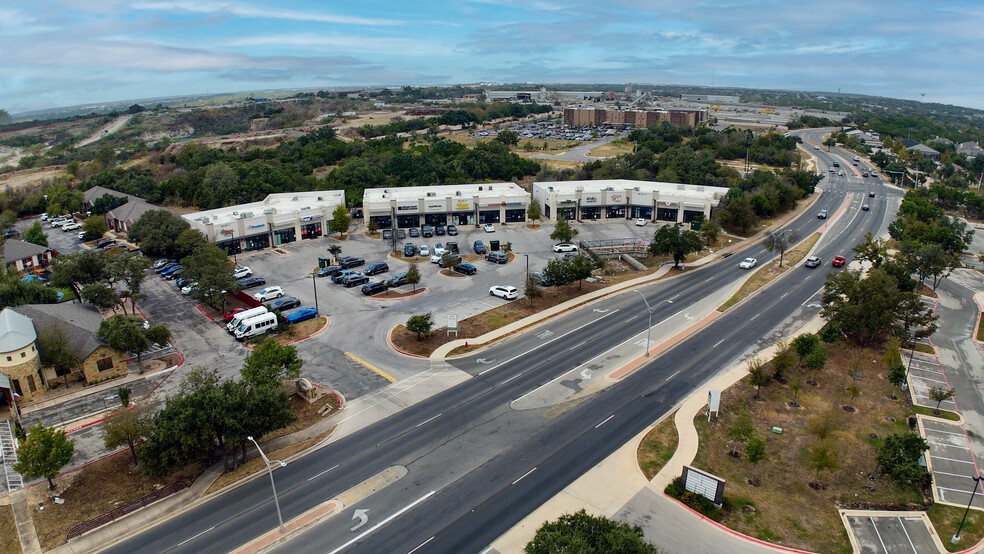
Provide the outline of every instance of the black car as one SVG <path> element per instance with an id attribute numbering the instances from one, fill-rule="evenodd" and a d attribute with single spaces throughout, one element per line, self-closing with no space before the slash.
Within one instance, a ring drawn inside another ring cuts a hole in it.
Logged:
<path id="1" fill-rule="evenodd" d="M 448 225 L 447 230 L 447 235 L 451 236 L 455 236 L 459 234 L 455 225 Z"/>
<path id="2" fill-rule="evenodd" d="M 407 236 L 405 231 L 403 229 L 399 229 L 396 231 L 396 235 L 397 239 L 401 240 L 406 239 Z"/>
<path id="3" fill-rule="evenodd" d="M 551 281 L 541 272 L 534 272 L 530 274 L 537 280 L 539 285 L 543 287 L 547 287 L 552 286 Z"/>
<path id="4" fill-rule="evenodd" d="M 339 259 L 337 264 L 340 268 L 345 269 L 358 266 L 365 264 L 365 260 L 360 257 L 351 256 L 347 256 Z"/>
<path id="5" fill-rule="evenodd" d="M 369 265 L 364 272 L 365 275 L 375 275 L 379 273 L 389 272 L 389 268 L 388 264 L 381 262 Z"/>
<path id="6" fill-rule="evenodd" d="M 455 242 L 447 242 L 445 245 L 445 250 L 456 254 L 460 254 L 459 248 L 457 243 Z"/>
<path id="7" fill-rule="evenodd" d="M 436 225 L 434 228 L 434 232 L 436 236 L 444 236 L 445 234 L 445 229 L 443 225 Z"/>
<path id="8" fill-rule="evenodd" d="M 382 239 L 387 240 L 393 239 L 392 238 L 392 230 L 390 229 L 386 229 L 382 231 Z"/>
<path id="9" fill-rule="evenodd" d="M 874 191 L 870 191 L 868 194 L 868 196 L 873 198 L 874 196 L 875 198 L 876 194 Z"/>
<path id="10" fill-rule="evenodd" d="M 508 262 L 508 258 L 506 254 L 502 252 L 489 252 L 485 257 L 486 260 L 500 264 L 504 264 Z"/>
<path id="11" fill-rule="evenodd" d="M 358 270 L 346 269 L 348 270 L 343 270 L 331 277 L 332 282 L 336 284 L 340 284 L 344 282 L 348 277 L 355 275 L 362 275 Z"/>
<path id="12" fill-rule="evenodd" d="M 115 244 L 117 242 L 113 239 L 108 238 L 104 238 L 99 240 L 95 243 L 95 247 L 101 249 L 106 246 L 111 244 Z"/>
<path id="13" fill-rule="evenodd" d="M 410 228 L 409 232 L 409 236 L 413 238 L 416 238 L 420 236 L 419 230 L 415 227 L 414 228 Z"/>
<path id="14" fill-rule="evenodd" d="M 404 247 L 403 253 L 405 257 L 410 257 L 414 256 L 417 250 L 413 243 L 406 243 Z"/>
<path id="15" fill-rule="evenodd" d="M 421 227 L 421 232 L 423 237 L 428 238 L 433 236 L 433 229 L 431 225 L 426 225 L 426 224 Z"/>
<path id="16" fill-rule="evenodd" d="M 380 281 L 378 282 L 371 282 L 367 283 L 363 286 L 361 290 L 364 295 L 369 296 L 383 292 L 388 289 L 388 281 Z"/>
<path id="17" fill-rule="evenodd" d="M 394 275 L 388 280 L 386 282 L 389 287 L 394 287 L 401 286 L 407 284 L 407 272 L 402 272 Z"/>
<path id="18" fill-rule="evenodd" d="M 301 301 L 295 297 L 283 297 L 271 303 L 270 306 L 271 310 L 275 311 L 279 310 L 281 311 L 301 306 Z"/>
<path id="19" fill-rule="evenodd" d="M 454 271 L 464 274 L 469 275 L 473 275 L 478 272 L 476 267 L 469 263 L 461 263 L 454 267 Z"/>
<path id="20" fill-rule="evenodd" d="M 335 275 L 344 269 L 337 265 L 330 265 L 320 269 L 317 273 L 317 277 L 330 277 Z"/>
<path id="21" fill-rule="evenodd" d="M 260 277 L 248 277 L 237 280 L 237 284 L 240 288 L 240 289 L 244 290 L 258 286 L 265 285 L 266 283 L 265 279 Z"/>
<path id="22" fill-rule="evenodd" d="M 473 243 L 473 247 L 475 254 L 483 255 L 487 253 L 486 248 L 482 241 L 478 240 Z"/>
<path id="23" fill-rule="evenodd" d="M 4 231 L 4 238 L 11 238 L 16 237 L 20 234 L 18 230 L 14 228 L 9 228 Z"/>
<path id="24" fill-rule="evenodd" d="M 356 274 L 348 277 L 343 280 L 342 283 L 346 288 L 350 288 L 359 285 L 364 284 L 369 282 L 369 278 L 364 275 L 360 274 Z"/>
<path id="25" fill-rule="evenodd" d="M 446 267 L 448 264 L 445 263 L 447 259 L 451 259 L 455 260 L 459 262 L 462 261 L 460 255 L 453 253 L 446 253 L 440 260 L 438 263 L 441 268 Z"/>

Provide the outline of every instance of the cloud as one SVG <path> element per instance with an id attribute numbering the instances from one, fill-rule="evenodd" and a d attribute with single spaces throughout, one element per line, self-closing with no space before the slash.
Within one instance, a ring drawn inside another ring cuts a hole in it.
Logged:
<path id="1" fill-rule="evenodd" d="M 385 26 L 404 25 L 404 21 L 358 17 L 352 16 L 281 9 L 273 9 L 228 2 L 207 2 L 201 3 L 186 1 L 146 1 L 134 3 L 131 8 L 138 10 L 195 13 L 234 16 L 243 18 L 276 19 L 373 26 Z"/>
<path id="2" fill-rule="evenodd" d="M 278 35 L 260 35 L 231 39 L 223 44 L 231 47 L 272 45 L 314 47 L 328 47 L 350 52 L 363 52 L 380 53 L 404 56 L 409 55 L 432 55 L 444 53 L 448 50 L 449 46 L 430 41 L 410 38 L 382 38 L 344 35 L 285 34 Z"/>

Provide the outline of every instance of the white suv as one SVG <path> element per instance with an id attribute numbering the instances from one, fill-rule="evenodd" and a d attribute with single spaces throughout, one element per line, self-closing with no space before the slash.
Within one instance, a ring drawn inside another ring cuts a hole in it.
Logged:
<path id="1" fill-rule="evenodd" d="M 234 270 L 233 275 L 234 279 L 239 279 L 251 276 L 253 272 L 248 266 L 242 266 L 244 267 L 239 267 Z"/>
<path id="2" fill-rule="evenodd" d="M 253 298 L 260 302 L 265 302 L 269 300 L 280 298 L 284 295 L 282 287 L 278 286 L 274 286 L 265 288 L 254 294 Z"/>
<path id="3" fill-rule="evenodd" d="M 496 296 L 508 300 L 512 300 L 518 298 L 519 292 L 516 287 L 509 285 L 498 285 L 490 288 L 489 292 L 491 296 Z"/>
<path id="4" fill-rule="evenodd" d="M 567 243 L 561 243 L 553 246 L 553 252 L 576 252 L 578 251 L 577 247 L 573 244 Z"/>

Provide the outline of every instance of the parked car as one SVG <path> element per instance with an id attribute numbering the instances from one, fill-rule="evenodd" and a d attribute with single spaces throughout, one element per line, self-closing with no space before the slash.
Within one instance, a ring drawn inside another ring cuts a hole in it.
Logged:
<path id="1" fill-rule="evenodd" d="M 223 321 L 228 322 L 232 320 L 235 315 L 242 312 L 247 309 L 241 307 L 237 307 L 224 313 L 223 316 Z"/>
<path id="2" fill-rule="evenodd" d="M 456 254 L 460 254 L 459 248 L 457 242 L 449 242 L 445 244 L 446 251 L 451 252 Z"/>
<path id="3" fill-rule="evenodd" d="M 391 240 L 393 235 L 392 230 L 390 229 L 384 229 L 382 232 L 382 239 L 385 240 Z"/>
<path id="4" fill-rule="evenodd" d="M 817 267 L 821 265 L 822 261 L 819 257 L 815 256 L 809 256 L 805 261 L 805 266 L 811 268 Z"/>
<path id="5" fill-rule="evenodd" d="M 270 309 L 274 311 L 279 310 L 281 311 L 294 308 L 300 306 L 301 302 L 298 298 L 294 297 L 285 297 L 277 300 L 271 303 Z"/>
<path id="6" fill-rule="evenodd" d="M 317 309 L 313 307 L 303 308 L 289 314 L 283 316 L 284 320 L 291 325 L 315 318 L 319 315 Z"/>
<path id="7" fill-rule="evenodd" d="M 487 249 L 481 240 L 476 240 L 473 244 L 473 249 L 475 254 L 483 255 L 487 253 Z"/>
<path id="8" fill-rule="evenodd" d="M 161 258 L 156 261 L 153 266 L 155 270 L 162 268 L 168 264 L 177 263 L 175 260 L 167 258 Z M 111 239 L 102 239 L 96 243 L 96 247 L 102 247 L 103 245 L 115 242 Z M 111 241 L 110 243 L 99 244 L 104 242 L 102 241 Z"/>
<path id="9" fill-rule="evenodd" d="M 337 265 L 330 265 L 325 267 L 318 270 L 317 275 L 319 277 L 330 277 L 337 274 L 338 272 L 343 271 L 341 267 Z"/>
<path id="10" fill-rule="evenodd" d="M 197 286 L 197 282 L 193 282 L 185 285 L 180 289 L 183 295 L 190 295 L 192 292 Z"/>
<path id="11" fill-rule="evenodd" d="M 163 276 L 165 280 L 173 280 L 180 277 L 183 271 L 183 266 L 180 266 L 168 272 Z M 116 245 L 111 246 L 106 248 L 110 248 Z"/>
<path id="12" fill-rule="evenodd" d="M 418 248 L 418 255 L 424 257 L 430 256 L 430 252 L 429 247 L 425 244 L 421 244 Z"/>
<path id="13" fill-rule="evenodd" d="M 577 252 L 578 250 L 577 246 L 573 244 L 567 243 L 561 243 L 553 246 L 553 252 Z"/>
<path id="14" fill-rule="evenodd" d="M 270 300 L 283 297 L 283 289 L 279 286 L 271 286 L 263 289 L 253 295 L 254 299 L 260 302 L 266 302 Z"/>
<path id="15" fill-rule="evenodd" d="M 518 298 L 519 294 L 519 290 L 515 287 L 510 285 L 497 285 L 499 286 L 494 286 L 489 289 L 489 294 L 492 296 L 496 296 L 508 300 L 512 300 Z"/>
<path id="16" fill-rule="evenodd" d="M 189 284 L 187 280 L 183 278 L 178 278 L 175 283 L 177 287 L 182 288 Z"/>
<path id="17" fill-rule="evenodd" d="M 841 255 L 836 255 L 832 260 L 832 266 L 836 267 L 840 267 L 844 265 L 846 263 L 846 259 L 845 257 Z"/>
<path id="18" fill-rule="evenodd" d="M 364 295 L 369 296 L 383 292 L 388 289 L 388 281 L 379 281 L 377 282 L 371 282 L 367 283 L 363 286 L 361 290 Z"/>
<path id="19" fill-rule="evenodd" d="M 458 254 L 452 253 L 445 253 L 438 261 L 439 266 L 443 268 L 452 264 L 446 263 L 453 260 L 460 263 L 462 257 Z"/>
<path id="20" fill-rule="evenodd" d="M 757 258 L 748 257 L 743 260 L 738 266 L 742 269 L 749 269 L 754 268 L 757 263 Z"/>
<path id="21" fill-rule="evenodd" d="M 552 286 L 552 282 L 545 276 L 543 272 L 533 272 L 531 275 L 536 279 L 538 283 L 541 287 L 545 287 Z"/>
<path id="22" fill-rule="evenodd" d="M 409 229 L 409 236 L 412 238 L 416 238 L 420 236 L 419 230 L 415 227 Z"/>
<path id="23" fill-rule="evenodd" d="M 344 269 L 360 266 L 365 264 L 365 260 L 360 257 L 351 256 L 347 256 L 339 259 L 337 265 Z"/>
<path id="24" fill-rule="evenodd" d="M 361 273 L 357 270 L 347 269 L 349 270 L 343 270 L 331 277 L 332 282 L 336 284 L 340 284 L 347 278 L 353 275 L 360 275 Z"/>
<path id="25" fill-rule="evenodd" d="M 443 254 L 446 251 L 444 245 L 441 243 L 436 243 L 433 252 L 434 255 L 438 255 L 439 256 Z"/>
<path id="26" fill-rule="evenodd" d="M 401 272 L 400 273 L 394 274 L 391 278 L 387 280 L 388 287 L 394 287 L 401 286 L 407 284 L 407 272 Z"/>
<path id="27" fill-rule="evenodd" d="M 508 262 L 508 256 L 503 252 L 494 251 L 486 254 L 485 259 L 488 261 L 494 262 L 498 264 L 504 264 Z"/>
<path id="28" fill-rule="evenodd" d="M 177 271 L 181 270 L 184 267 L 180 264 L 172 264 L 165 270 L 160 273 L 161 277 L 167 279 L 171 276 Z"/>
<path id="29" fill-rule="evenodd" d="M 365 269 L 364 274 L 367 275 L 375 275 L 379 273 L 389 272 L 389 265 L 383 262 L 379 262 L 370 265 Z"/>
<path id="30" fill-rule="evenodd" d="M 433 229 L 431 225 L 426 225 L 426 224 L 421 227 L 421 232 L 423 237 L 428 238 L 433 236 Z"/>
<path id="31" fill-rule="evenodd" d="M 80 231 L 77 236 L 79 240 L 84 240 L 86 233 L 85 231 Z M 5 235 L 5 238 L 9 238 L 11 237 L 6 237 Z"/>
<path id="32" fill-rule="evenodd" d="M 173 262 L 167 263 L 165 264 L 156 269 L 155 270 L 156 273 L 161 274 L 164 272 L 169 270 L 178 265 L 180 265 L 176 262 L 171 261 Z"/>
<path id="33" fill-rule="evenodd" d="M 454 267 L 454 271 L 464 274 L 469 275 L 473 275 L 478 272 L 476 267 L 469 263 L 460 263 Z"/>
<path id="34" fill-rule="evenodd" d="M 447 230 L 447 235 L 450 236 L 456 236 L 458 235 L 458 231 L 455 225 L 448 225 Z"/>
<path id="35" fill-rule="evenodd" d="M 636 221 L 636 226 L 643 226 L 647 225 L 648 221 L 646 218 L 637 218 Z"/>
<path id="36" fill-rule="evenodd" d="M 437 236 L 444 236 L 445 234 L 445 229 L 443 225 L 436 225 L 434 228 L 434 234 Z"/>
<path id="37" fill-rule="evenodd" d="M 240 289 L 244 290 L 258 286 L 265 285 L 266 283 L 265 279 L 260 277 L 249 277 L 237 280 L 237 284 Z"/>
<path id="38" fill-rule="evenodd" d="M 495 228 L 494 224 L 490 223 L 485 223 L 487 224 L 484 224 L 483 228 L 486 233 L 490 233 L 495 232 Z"/>
<path id="39" fill-rule="evenodd" d="M 67 232 L 79 229 L 81 228 L 81 225 L 75 222 L 71 222 L 62 226 L 62 230 L 63 232 Z"/>
<path id="40" fill-rule="evenodd" d="M 369 278 L 362 274 L 357 273 L 344 278 L 341 284 L 342 284 L 347 288 L 367 283 L 369 282 Z"/>
<path id="41" fill-rule="evenodd" d="M 403 253 L 404 257 L 413 257 L 416 253 L 417 249 L 413 243 L 406 243 L 404 247 Z"/>
<path id="42" fill-rule="evenodd" d="M 233 273 L 233 277 L 237 279 L 248 277 L 252 275 L 252 270 L 247 266 L 242 266 L 234 269 Z"/>
<path id="43" fill-rule="evenodd" d="M 402 240 L 407 238 L 407 236 L 406 232 L 402 229 L 398 229 L 397 231 L 396 229 L 396 236 L 398 240 Z"/>
<path id="44" fill-rule="evenodd" d="M 826 219 L 828 213 L 826 209 L 823 209 L 819 211 L 817 215 L 818 219 Z"/>

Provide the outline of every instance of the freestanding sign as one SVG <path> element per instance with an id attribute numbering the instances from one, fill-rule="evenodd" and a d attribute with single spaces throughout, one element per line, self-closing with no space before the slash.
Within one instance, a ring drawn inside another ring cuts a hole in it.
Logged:
<path id="1" fill-rule="evenodd" d="M 710 390 L 708 394 L 708 399 L 707 412 L 708 422 L 710 422 L 712 412 L 715 417 L 719 416 L 719 410 L 721 394 L 721 390 Z"/>
<path id="2" fill-rule="evenodd" d="M 723 493 L 725 484 L 725 480 L 687 465 L 683 465 L 682 479 L 686 490 L 705 497 L 712 501 L 716 505 L 720 505 L 723 500 Z"/>

